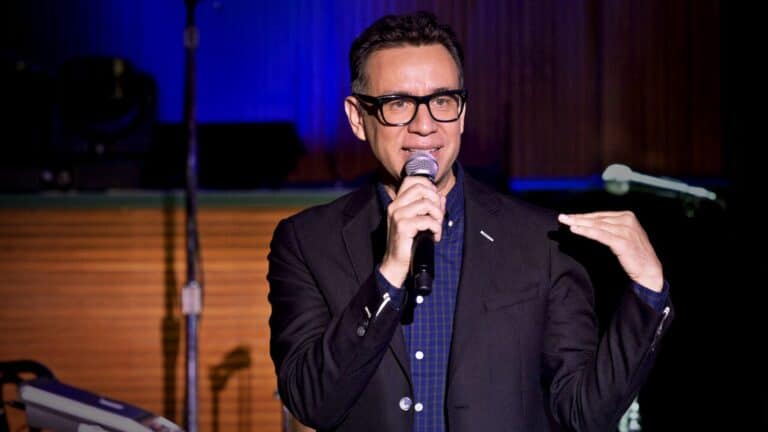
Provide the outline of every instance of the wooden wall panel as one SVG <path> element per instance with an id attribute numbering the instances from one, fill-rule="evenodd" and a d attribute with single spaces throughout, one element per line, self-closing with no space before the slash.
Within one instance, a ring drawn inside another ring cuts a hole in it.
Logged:
<path id="1" fill-rule="evenodd" d="M 601 152 L 603 163 L 625 162 L 640 170 L 660 174 L 693 175 L 718 175 L 724 172 L 721 149 L 720 94 L 720 39 L 719 0 L 695 0 L 671 2 L 655 0 L 643 3 L 627 2 L 603 2 L 600 21 L 604 36 L 598 40 L 603 53 L 600 63 L 602 82 L 600 89 L 601 105 Z"/>
<path id="2" fill-rule="evenodd" d="M 212 2 L 200 7 L 201 33 L 209 42 L 201 47 L 201 72 L 210 66 L 209 48 L 226 64 L 235 64 L 229 42 L 236 32 L 244 38 L 239 57 L 251 59 L 274 55 L 272 39 L 254 31 L 223 25 L 236 13 L 253 14 L 256 22 L 283 22 L 281 29 L 289 32 L 279 58 L 263 57 L 263 64 L 282 68 L 278 77 L 291 76 L 291 89 L 279 98 L 292 101 L 275 116 L 295 122 L 307 151 L 285 180 L 299 185 L 358 181 L 375 169 L 369 146 L 353 137 L 343 110 L 343 100 L 349 93 L 347 57 L 352 39 L 382 14 L 434 10 L 441 20 L 452 25 L 465 48 L 465 83 L 470 95 L 461 161 L 487 176 L 501 179 L 595 175 L 610 163 L 621 162 L 656 175 L 689 176 L 721 176 L 725 173 L 720 114 L 721 0 L 631 1 L 578 0 L 391 0 L 376 2 L 341 0 L 331 2 L 287 2 L 279 7 L 266 7 L 256 16 L 258 9 L 249 2 Z M 149 7 L 150 1 L 95 2 L 74 0 L 65 3 L 40 0 L 12 0 L 8 9 L 5 41 L 0 31 L 0 44 L 20 43 L 19 53 L 30 52 L 30 70 L 38 61 L 53 77 L 55 66 L 76 53 L 103 52 L 115 44 L 122 53 L 124 44 L 112 38 L 127 38 L 125 23 L 144 23 L 147 30 L 130 41 L 161 33 L 152 27 L 158 22 L 181 24 L 183 5 Z M 221 114 L 233 122 L 269 114 L 271 102 L 249 97 L 246 112 L 234 113 L 227 109 Z M 234 90 L 216 80 L 202 80 L 201 94 L 228 94 Z M 180 41 L 162 40 L 171 62 L 182 62 Z M 40 124 L 18 139 L 25 140 L 53 133 L 49 124 Z M 257 80 L 268 96 L 286 81 Z M 241 68 L 230 68 L 235 79 L 254 66 L 244 62 Z M 201 97 L 201 113 L 216 111 Z M 161 87 L 169 82 L 162 68 L 157 71 Z M 45 104 L 37 104 L 34 112 L 43 117 Z M 272 34 L 279 31 L 271 26 L 260 31 Z M 158 20 L 157 13 L 165 13 L 169 19 Z M 736 92 L 746 99 L 749 91 Z"/>
<path id="3" fill-rule="evenodd" d="M 465 49 L 465 79 L 470 97 L 460 160 L 491 178 L 526 178 L 582 176 L 600 173 L 610 163 L 623 162 L 637 169 L 661 175 L 696 176 L 723 175 L 720 110 L 720 10 L 719 0 L 627 2 L 536 0 L 497 1 L 489 0 L 436 2 L 419 0 L 400 0 L 376 7 L 362 6 L 341 28 L 362 29 L 383 13 L 398 13 L 422 9 L 431 10 L 454 27 Z M 341 144 L 325 157 L 342 179 L 354 178 L 374 167 L 367 145 L 355 142 L 343 121 L 338 124 Z M 292 180 L 313 171 L 303 161 Z"/>
<path id="4" fill-rule="evenodd" d="M 63 382 L 136 405 L 181 423 L 184 391 L 184 320 L 180 313 L 179 292 L 185 278 L 184 214 L 172 208 L 50 209 L 2 209 L 0 215 L 0 360 L 34 359 L 48 366 Z M 199 215 L 205 283 L 205 303 L 200 332 L 200 426 L 202 431 L 227 431 L 280 430 L 280 405 L 273 395 L 277 385 L 268 351 L 268 307 L 266 278 L 268 245 L 276 221 L 298 210 L 294 208 L 202 208 Z"/>
<path id="5" fill-rule="evenodd" d="M 621 162 L 656 175 L 693 176 L 723 176 L 720 109 L 720 0 L 698 0 L 633 2 L 541 0 L 478 0 L 468 1 L 396 0 L 376 4 L 360 3 L 351 8 L 330 8 L 335 22 L 334 31 L 354 35 L 383 14 L 409 12 L 420 9 L 433 10 L 440 19 L 452 25 L 465 49 L 465 83 L 470 95 L 460 160 L 491 179 L 584 176 L 600 173 L 609 163 Z M 351 180 L 371 171 L 375 165 L 367 145 L 356 141 L 340 111 L 346 85 L 337 93 L 340 120 L 314 124 L 320 130 L 330 131 L 324 152 L 308 152 L 289 180 L 332 178 Z M 319 19 L 316 28 L 306 28 L 307 35 L 327 31 Z M 347 54 L 350 45 L 341 38 L 338 50 Z"/>

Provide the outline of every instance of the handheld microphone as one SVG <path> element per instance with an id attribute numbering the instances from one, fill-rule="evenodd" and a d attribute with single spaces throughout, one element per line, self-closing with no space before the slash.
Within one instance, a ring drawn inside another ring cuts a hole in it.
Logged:
<path id="1" fill-rule="evenodd" d="M 434 278 L 434 234 L 427 230 L 418 232 L 413 241 L 411 264 L 411 268 L 410 272 L 416 294 L 421 295 L 429 295 L 432 289 L 432 285 Z M 414 152 L 407 161 L 404 168 L 406 176 L 423 176 L 429 178 L 434 184 L 438 171 L 438 164 L 435 158 L 428 152 Z"/>

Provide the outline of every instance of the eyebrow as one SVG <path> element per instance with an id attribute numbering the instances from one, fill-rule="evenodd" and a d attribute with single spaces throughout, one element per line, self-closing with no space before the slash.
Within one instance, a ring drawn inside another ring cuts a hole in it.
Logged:
<path id="1" fill-rule="evenodd" d="M 403 96 L 418 97 L 418 96 L 408 92 L 399 91 L 401 92 L 387 92 L 382 95 L 383 96 Z M 446 87 L 441 87 L 433 89 L 432 88 L 431 92 L 426 95 L 429 95 L 445 91 L 453 90 L 452 88 Z"/>

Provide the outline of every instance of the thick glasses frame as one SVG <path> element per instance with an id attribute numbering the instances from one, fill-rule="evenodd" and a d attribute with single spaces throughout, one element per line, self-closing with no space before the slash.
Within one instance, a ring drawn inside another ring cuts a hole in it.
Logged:
<path id="1" fill-rule="evenodd" d="M 368 114 L 373 114 L 373 109 L 377 114 L 380 121 L 387 126 L 402 126 L 407 125 L 413 121 L 418 113 L 419 105 L 424 104 L 433 120 L 443 123 L 449 123 L 458 120 L 463 112 L 467 98 L 467 92 L 464 88 L 454 90 L 446 90 L 423 96 L 401 95 L 400 94 L 377 96 L 372 96 L 353 92 L 353 96 L 364 103 L 370 105 L 371 109 Z M 384 105 L 389 102 L 398 99 L 407 99 L 416 103 L 412 117 L 407 121 L 396 123 L 391 123 L 386 120 L 383 109 Z M 442 96 L 459 96 L 460 100 L 460 106 L 456 117 L 449 120 L 441 120 L 436 118 L 432 112 L 429 102 L 433 99 Z"/>

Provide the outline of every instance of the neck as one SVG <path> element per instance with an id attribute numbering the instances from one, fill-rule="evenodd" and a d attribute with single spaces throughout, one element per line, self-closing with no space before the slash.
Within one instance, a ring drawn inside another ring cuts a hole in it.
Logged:
<path id="1" fill-rule="evenodd" d="M 441 195 L 446 196 L 452 189 L 456 183 L 456 178 L 453 169 L 449 169 L 442 179 L 439 180 L 437 184 L 438 191 Z"/>

